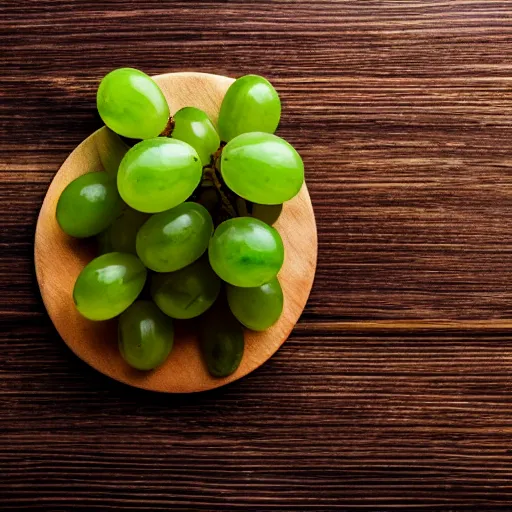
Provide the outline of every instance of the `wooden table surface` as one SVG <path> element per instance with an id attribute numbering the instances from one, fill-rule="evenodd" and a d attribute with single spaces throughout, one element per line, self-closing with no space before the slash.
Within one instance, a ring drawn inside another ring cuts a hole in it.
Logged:
<path id="1" fill-rule="evenodd" d="M 512 1 L 466 0 L 197 1 L 3 0 L 0 5 L 1 154 L 0 158 L 0 510 L 82 511 L 251 510 L 512 510 L 512 159 Z M 151 74 L 191 70 L 238 76 L 249 73 L 263 74 L 275 84 L 284 103 L 280 133 L 302 153 L 320 232 L 318 270 L 309 304 L 288 342 L 266 365 L 243 380 L 215 392 L 188 396 L 167 396 L 134 391 L 100 375 L 75 358 L 55 332 L 43 308 L 34 278 L 33 241 L 36 218 L 51 178 L 70 151 L 101 124 L 95 112 L 95 90 L 102 75 L 119 66 L 135 66 Z"/>

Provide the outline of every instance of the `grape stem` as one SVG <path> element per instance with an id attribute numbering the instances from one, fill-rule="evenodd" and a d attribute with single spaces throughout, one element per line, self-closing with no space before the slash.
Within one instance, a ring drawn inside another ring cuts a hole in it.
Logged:
<path id="1" fill-rule="evenodd" d="M 161 131 L 160 137 L 170 137 L 175 126 L 175 122 L 172 116 L 171 116 L 168 121 L 166 126 L 162 132 Z"/>
<path id="2" fill-rule="evenodd" d="M 222 206 L 226 213 L 233 217 L 238 216 L 237 212 L 235 208 L 227 196 L 223 189 L 223 185 L 220 180 L 218 175 L 217 164 L 217 160 L 220 156 L 222 149 L 220 148 L 213 156 L 211 165 L 205 167 L 203 171 L 203 181 L 206 179 L 212 182 L 221 200 Z"/>
<path id="3" fill-rule="evenodd" d="M 212 155 L 209 163 L 203 167 L 203 172 L 201 182 L 194 194 L 194 201 L 201 197 L 201 193 L 206 190 L 214 190 L 217 200 L 217 206 L 210 210 L 214 221 L 215 226 L 228 219 L 241 216 L 250 216 L 252 213 L 252 203 L 240 197 L 230 190 L 225 183 L 220 172 L 220 159 L 222 150 L 226 143 L 222 142 L 220 148 Z M 201 204 L 205 205 L 199 200 Z"/>

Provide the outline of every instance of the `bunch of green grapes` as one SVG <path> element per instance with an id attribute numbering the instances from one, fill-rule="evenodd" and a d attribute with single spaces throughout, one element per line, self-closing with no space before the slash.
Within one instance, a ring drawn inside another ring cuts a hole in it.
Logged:
<path id="1" fill-rule="evenodd" d="M 279 218 L 283 203 L 293 198 L 303 186 L 304 169 L 301 157 L 289 143 L 274 134 L 280 121 L 281 105 L 277 92 L 266 79 L 255 75 L 244 76 L 233 82 L 223 99 L 216 128 L 205 112 L 195 107 L 182 108 L 171 116 L 165 95 L 149 76 L 136 69 L 124 68 L 112 71 L 103 78 L 97 91 L 97 109 L 107 127 L 123 138 L 133 139 L 127 144 L 121 138 L 103 162 L 104 170 L 84 174 L 70 183 L 62 192 L 56 208 L 56 220 L 66 234 L 80 238 L 97 237 L 99 254 L 82 270 L 74 285 L 73 299 L 79 312 L 93 322 L 119 317 L 119 350 L 125 361 L 138 370 L 152 370 L 165 362 L 172 350 L 175 320 L 198 318 L 200 345 L 207 368 L 213 376 L 224 377 L 236 371 L 243 357 L 244 345 L 243 327 L 258 331 L 266 330 L 278 321 L 283 310 L 284 298 L 278 275 L 285 259 L 285 248 L 279 232 L 271 225 Z"/>

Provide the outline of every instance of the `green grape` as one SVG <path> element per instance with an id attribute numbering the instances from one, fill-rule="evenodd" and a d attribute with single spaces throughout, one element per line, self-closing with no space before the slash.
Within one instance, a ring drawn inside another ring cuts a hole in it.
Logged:
<path id="1" fill-rule="evenodd" d="M 212 267 L 219 277 L 231 285 L 242 287 L 257 287 L 269 281 L 277 275 L 284 261 L 284 247 L 280 236 L 277 231 L 260 220 L 248 217 L 239 217 L 225 221 L 218 226 L 209 244 L 209 257 Z"/>
<path id="2" fill-rule="evenodd" d="M 221 172 L 227 186 L 234 192 L 245 199 L 256 203 L 268 205 L 282 203 L 292 198 L 299 192 L 304 180 L 304 167 L 301 157 L 293 147 L 283 139 L 271 134 L 260 132 L 254 132 L 241 135 L 232 140 L 223 148 L 221 156 Z"/>
<path id="3" fill-rule="evenodd" d="M 98 236 L 100 252 L 102 254 L 110 252 L 120 252 L 136 254 L 136 235 L 141 226 L 149 219 L 149 215 L 138 211 L 126 206 L 119 215 L 112 223 L 109 227 Z"/>
<path id="4" fill-rule="evenodd" d="M 119 68 L 106 75 L 102 80 L 97 92 L 97 109 L 102 119 L 109 128 L 118 134 L 132 139 L 146 139 L 157 137 L 165 128 L 169 119 L 169 108 L 165 97 L 157 84 L 147 75 L 141 71 L 131 68 Z"/>
<path id="5" fill-rule="evenodd" d="M 116 179 L 119 166 L 124 156 L 129 149 L 129 146 L 115 133 L 107 128 L 105 128 L 105 136 L 101 141 L 96 144 L 96 148 L 103 167 L 110 177 L 115 181 Z"/>
<path id="6" fill-rule="evenodd" d="M 74 180 L 64 189 L 57 203 L 56 212 L 57 222 L 66 234 L 79 238 L 83 238 L 96 235 L 108 227 L 113 220 L 119 213 L 121 206 L 121 201 L 114 182 L 109 177 L 106 172 L 93 172 L 82 175 Z"/>
<path id="7" fill-rule="evenodd" d="M 173 347 L 174 333 L 172 320 L 165 315 L 151 301 L 138 300 L 122 313 L 119 319 L 118 338 L 119 350 L 124 360 L 131 366 L 139 370 L 151 370 L 164 363 Z"/>
<path id="8" fill-rule="evenodd" d="M 275 323 L 281 315 L 283 308 L 283 293 L 277 277 L 258 287 L 250 288 L 243 288 L 227 285 L 227 297 L 230 308 L 232 312 L 239 322 L 248 328 L 257 331 L 263 331 Z"/>
<path id="9" fill-rule="evenodd" d="M 97 241 L 98 255 L 101 255 L 113 252 L 111 241 L 109 236 L 108 229 L 100 233 L 97 237 Z"/>
<path id="10" fill-rule="evenodd" d="M 205 112 L 195 107 L 184 107 L 174 114 L 173 119 L 175 124 L 171 136 L 176 139 L 180 140 L 189 144 L 196 150 L 201 160 L 203 166 L 210 164 L 211 156 L 220 147 L 220 139 L 211 121 Z"/>
<path id="11" fill-rule="evenodd" d="M 280 215 L 282 211 L 283 205 L 281 204 L 273 205 L 269 205 L 253 204 L 252 209 L 251 216 L 260 220 L 270 225 L 272 225 L 276 222 Z"/>
<path id="12" fill-rule="evenodd" d="M 155 274 L 152 279 L 151 296 L 160 309 L 170 317 L 178 319 L 188 319 L 196 317 L 205 312 L 215 301 L 219 294 L 221 286 L 221 281 L 213 271 L 206 258 L 201 258 L 190 265 L 174 272 L 163 274 Z"/>
<path id="13" fill-rule="evenodd" d="M 227 309 L 214 308 L 216 310 L 210 310 L 201 323 L 200 338 L 200 346 L 204 361 L 210 374 L 215 377 L 225 377 L 233 373 L 239 366 L 243 356 L 244 348 L 244 332 L 241 326 Z"/>
<path id="14" fill-rule="evenodd" d="M 131 305 L 144 287 L 147 271 L 135 255 L 114 252 L 99 256 L 86 265 L 77 278 L 73 292 L 73 299 L 78 310 L 83 316 L 91 320 L 105 320 L 113 318 L 121 313 Z"/>
<path id="15" fill-rule="evenodd" d="M 246 75 L 236 80 L 228 89 L 221 105 L 218 122 L 219 132 L 221 140 L 228 142 L 235 137 L 241 134 L 251 132 L 261 132 L 274 133 L 279 123 L 281 111 L 281 106 L 278 94 L 272 85 L 265 78 L 255 75 Z"/>
<path id="16" fill-rule="evenodd" d="M 122 161 L 118 172 L 117 181 L 119 192 L 124 201 L 133 208 L 142 212 L 151 213 L 161 212 L 179 205 L 189 197 L 200 182 L 202 175 L 202 166 L 196 151 L 189 145 L 181 141 L 162 137 L 143 141 L 137 144 L 128 151 Z"/>
<path id="17" fill-rule="evenodd" d="M 172 272 L 180 269 L 190 264 L 199 258 L 206 251 L 213 229 L 213 221 L 207 210 L 201 205 L 191 202 L 186 202 L 170 210 L 152 216 L 140 229 L 137 234 L 136 245 L 137 254 L 146 267 L 157 272 Z"/>

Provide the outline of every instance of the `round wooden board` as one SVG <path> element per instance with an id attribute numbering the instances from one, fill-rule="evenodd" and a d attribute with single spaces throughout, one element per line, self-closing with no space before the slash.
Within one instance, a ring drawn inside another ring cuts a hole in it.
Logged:
<path id="1" fill-rule="evenodd" d="M 314 214 L 306 185 L 294 199 L 285 204 L 281 215 L 275 225 L 282 236 L 286 252 L 285 261 L 279 276 L 285 296 L 284 311 L 279 321 L 267 331 L 260 333 L 245 331 L 245 352 L 241 364 L 235 373 L 226 378 L 218 379 L 210 376 L 200 356 L 198 342 L 192 330 L 178 324 L 174 348 L 165 364 L 152 372 L 140 372 L 129 367 L 120 356 L 117 346 L 117 321 L 101 322 L 89 322 L 77 312 L 72 299 L 72 292 L 75 281 L 82 268 L 95 256 L 92 244 L 86 241 L 73 239 L 62 232 L 55 219 L 56 204 L 63 189 L 75 178 L 88 172 L 101 170 L 111 147 L 119 140 L 108 130 L 102 127 L 80 144 L 68 157 L 53 179 L 43 203 L 38 220 L 35 239 L 35 267 L 41 294 L 48 313 L 60 335 L 75 354 L 97 370 L 117 380 L 133 386 L 154 391 L 178 393 L 205 391 L 218 387 L 245 376 L 269 359 L 286 340 L 303 311 L 313 283 L 317 256 L 317 235 Z M 204 110 L 216 124 L 222 98 L 233 79 L 216 75 L 186 72 L 160 75 L 155 78 L 166 96 L 172 113 L 185 106 L 195 106 Z"/>

